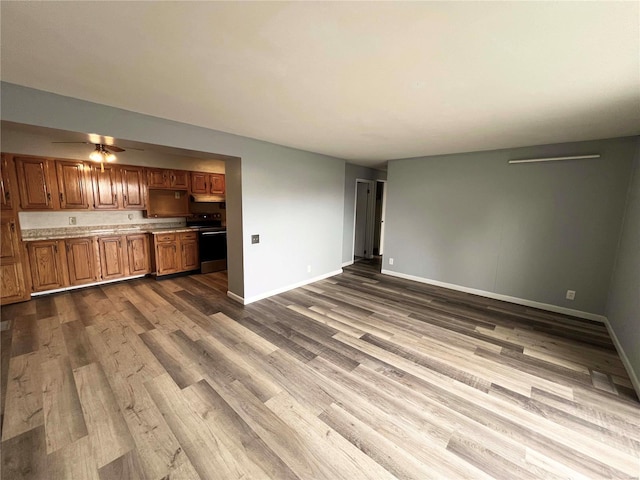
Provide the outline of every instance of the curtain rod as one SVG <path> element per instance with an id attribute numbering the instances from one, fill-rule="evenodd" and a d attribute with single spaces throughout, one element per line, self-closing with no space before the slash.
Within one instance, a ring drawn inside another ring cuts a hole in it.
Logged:
<path id="1" fill-rule="evenodd" d="M 542 162 L 555 161 L 584 159 L 599 158 L 602 156 L 599 154 L 591 154 L 589 155 L 570 156 L 558 157 L 539 158 L 516 160 L 509 160 L 508 163 L 511 164 L 527 163 Z"/>

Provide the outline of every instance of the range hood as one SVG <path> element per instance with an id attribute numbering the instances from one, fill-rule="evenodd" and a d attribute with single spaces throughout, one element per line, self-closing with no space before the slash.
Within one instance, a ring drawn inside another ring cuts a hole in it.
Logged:
<path id="1" fill-rule="evenodd" d="M 225 195 L 201 194 L 192 194 L 191 197 L 192 201 L 196 203 L 218 203 L 225 202 Z"/>

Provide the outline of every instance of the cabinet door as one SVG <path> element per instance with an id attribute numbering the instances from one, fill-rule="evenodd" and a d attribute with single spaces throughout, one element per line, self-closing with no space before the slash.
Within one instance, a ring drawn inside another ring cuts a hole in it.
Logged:
<path id="1" fill-rule="evenodd" d="M 150 188 L 168 188 L 170 185 L 170 171 L 163 169 L 153 169 L 149 168 L 147 171 L 147 186 Z"/>
<path id="2" fill-rule="evenodd" d="M 15 191 L 16 186 L 14 182 L 14 169 L 15 167 L 12 159 L 9 155 L 2 154 L 1 158 L 0 175 L 0 210 L 13 210 L 15 205 L 14 200 Z"/>
<path id="3" fill-rule="evenodd" d="M 225 174 L 210 174 L 210 181 L 211 184 L 210 189 L 210 194 L 225 194 Z"/>
<path id="4" fill-rule="evenodd" d="M 74 238 L 65 241 L 67 254 L 67 261 L 70 285 L 81 285 L 96 282 L 98 279 L 98 274 L 96 262 L 95 245 L 93 238 Z"/>
<path id="5" fill-rule="evenodd" d="M 61 288 L 67 286 L 66 284 L 61 255 L 58 246 L 58 241 L 53 240 L 51 241 L 45 241 L 29 242 L 27 245 L 33 288 L 34 291 L 43 291 Z"/>
<path id="6" fill-rule="evenodd" d="M 118 182 L 117 168 L 111 165 L 104 165 L 104 173 L 101 167 L 97 166 L 92 166 L 92 173 L 94 196 L 94 208 L 99 209 L 118 209 L 119 205 L 117 188 Z"/>
<path id="7" fill-rule="evenodd" d="M 122 204 L 125 209 L 129 209 L 144 210 L 146 205 L 145 198 L 146 192 L 144 178 L 144 171 L 142 167 L 135 167 L 127 166 L 121 168 L 120 173 L 122 188 Z"/>
<path id="8" fill-rule="evenodd" d="M 47 160 L 43 159 L 24 157 L 16 157 L 15 162 L 17 171 L 19 187 L 21 208 L 27 210 L 52 210 L 58 208 L 57 198 L 54 194 L 52 181 L 51 162 Z"/>
<path id="9" fill-rule="evenodd" d="M 140 234 L 138 235 L 130 235 L 126 237 L 127 241 L 129 275 L 135 275 L 146 274 L 150 272 L 149 236 L 145 234 Z"/>
<path id="10" fill-rule="evenodd" d="M 15 217 L 11 216 L 4 216 L 4 213 L 0 222 L 0 260 L 7 260 L 20 258 L 20 243 L 18 235 L 18 228 L 16 222 Z"/>
<path id="11" fill-rule="evenodd" d="M 194 194 L 209 194 L 209 174 L 200 172 L 191 172 L 191 192 Z"/>
<path id="12" fill-rule="evenodd" d="M 0 272 L 1 304 L 4 305 L 29 299 L 26 290 L 22 264 L 12 262 L 7 264 L 1 263 L 0 266 Z"/>
<path id="13" fill-rule="evenodd" d="M 29 295 L 27 291 L 23 267 L 23 258 L 20 242 L 17 223 L 15 217 L 8 217 L 3 214 L 0 224 L 0 284 L 1 304 L 3 305 L 29 299 Z"/>
<path id="14" fill-rule="evenodd" d="M 66 161 L 58 160 L 56 166 L 60 206 L 61 209 L 89 209 L 91 204 L 90 197 L 91 190 L 89 173 L 90 167 L 83 162 Z"/>
<path id="15" fill-rule="evenodd" d="M 157 275 L 161 275 L 175 273 L 180 270 L 180 265 L 179 256 L 177 250 L 177 242 L 172 242 L 156 243 L 155 247 L 156 259 L 156 271 Z"/>
<path id="16" fill-rule="evenodd" d="M 197 237 L 196 233 L 186 233 L 181 235 L 181 270 L 185 271 L 198 269 L 200 267 L 199 260 Z"/>
<path id="17" fill-rule="evenodd" d="M 171 188 L 182 189 L 188 189 L 189 185 L 190 172 L 181 170 L 174 170 L 170 172 L 170 184 Z"/>
<path id="18" fill-rule="evenodd" d="M 122 237 L 118 236 L 119 237 L 105 237 L 99 238 L 100 261 L 101 263 L 102 279 L 107 280 L 125 277 L 125 262 L 124 253 L 122 245 Z"/>

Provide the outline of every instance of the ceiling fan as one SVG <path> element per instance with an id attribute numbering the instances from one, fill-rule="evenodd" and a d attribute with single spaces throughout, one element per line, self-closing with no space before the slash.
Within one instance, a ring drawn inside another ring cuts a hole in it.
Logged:
<path id="1" fill-rule="evenodd" d="M 108 144 L 82 141 L 76 142 L 55 141 L 56 144 L 81 144 L 94 145 L 95 149 L 88 157 L 93 161 L 101 163 L 101 171 L 104 172 L 104 162 L 112 162 L 116 160 L 114 152 L 118 153 L 126 151 L 125 149 L 117 146 Z M 133 150 L 143 150 L 138 148 L 128 147 Z"/>

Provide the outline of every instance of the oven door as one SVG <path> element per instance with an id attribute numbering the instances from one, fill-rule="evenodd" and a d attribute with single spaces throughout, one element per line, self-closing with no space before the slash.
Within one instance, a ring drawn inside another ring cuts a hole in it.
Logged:
<path id="1" fill-rule="evenodd" d="M 201 264 L 201 273 L 209 273 L 217 271 L 222 271 L 227 269 L 227 254 L 226 231 L 203 231 L 199 233 L 199 245 Z"/>

